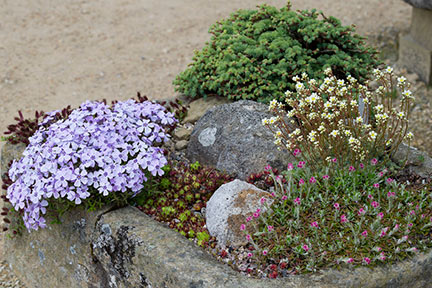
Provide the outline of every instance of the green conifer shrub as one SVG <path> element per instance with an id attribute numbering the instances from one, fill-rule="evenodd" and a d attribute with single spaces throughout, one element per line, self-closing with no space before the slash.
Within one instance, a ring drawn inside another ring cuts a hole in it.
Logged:
<path id="1" fill-rule="evenodd" d="M 354 27 L 342 26 L 339 19 L 332 17 L 325 17 L 322 13 L 315 10 L 292 12 L 289 1 L 286 7 L 279 9 L 266 5 L 258 6 L 258 10 L 240 10 L 234 13 L 227 19 L 218 22 L 210 27 L 209 32 L 213 35 L 211 39 L 201 51 L 196 51 L 192 62 L 185 71 L 181 72 L 173 82 L 176 90 L 194 98 L 204 97 L 214 94 L 226 97 L 234 100 L 247 99 L 256 100 L 260 102 L 268 102 L 273 99 L 281 100 L 286 90 L 294 88 L 293 76 L 299 75 L 305 72 L 313 79 L 323 79 L 322 71 L 329 66 L 337 77 L 343 79 L 349 74 L 362 82 L 373 68 L 379 65 L 376 51 L 372 48 L 366 46 L 363 38 L 354 33 Z"/>

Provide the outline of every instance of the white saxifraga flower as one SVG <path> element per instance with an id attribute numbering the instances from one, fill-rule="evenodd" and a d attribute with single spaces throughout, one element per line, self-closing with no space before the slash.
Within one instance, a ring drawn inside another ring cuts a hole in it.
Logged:
<path id="1" fill-rule="evenodd" d="M 295 82 L 298 82 L 300 79 L 301 78 L 297 75 L 298 76 L 295 76 L 291 79 Z"/>
<path id="2" fill-rule="evenodd" d="M 296 128 L 293 132 L 294 135 L 299 135 L 301 132 L 302 131 L 298 128 Z"/>
<path id="3" fill-rule="evenodd" d="M 393 71 L 393 68 L 389 66 L 385 69 L 385 72 L 390 73 L 394 72 Z"/>
<path id="4" fill-rule="evenodd" d="M 328 109 L 332 107 L 332 104 L 330 102 L 326 102 L 324 105 L 324 107 Z"/>
<path id="5" fill-rule="evenodd" d="M 406 83 L 406 78 L 403 76 L 397 78 L 398 84 L 400 84 L 401 85 Z"/>
<path id="6" fill-rule="evenodd" d="M 343 86 L 345 84 L 344 80 L 341 79 L 337 81 L 337 85 L 339 86 Z"/>
<path id="7" fill-rule="evenodd" d="M 351 100 L 350 105 L 353 106 L 358 106 L 358 104 L 356 100 Z"/>
<path id="8" fill-rule="evenodd" d="M 285 96 L 287 97 L 291 97 L 293 93 L 294 92 L 292 92 L 288 90 L 285 92 Z"/>
<path id="9" fill-rule="evenodd" d="M 333 130 L 330 134 L 331 136 L 336 137 L 339 135 L 339 131 L 337 130 Z"/>
<path id="10" fill-rule="evenodd" d="M 349 130 L 345 130 L 344 133 L 346 136 L 351 136 L 351 132 Z"/>
<path id="11" fill-rule="evenodd" d="M 412 132 L 408 132 L 406 135 L 406 139 L 411 140 L 414 136 Z"/>
<path id="12" fill-rule="evenodd" d="M 383 111 L 383 107 L 384 108 L 382 104 L 378 104 L 380 105 L 377 105 L 374 107 L 375 111 L 379 113 Z"/>
<path id="13" fill-rule="evenodd" d="M 356 119 L 356 122 L 359 124 L 363 123 L 363 118 L 360 116 L 359 115 Z"/>
<path id="14" fill-rule="evenodd" d="M 325 131 L 325 127 L 321 124 L 317 130 L 321 133 Z"/>
<path id="15" fill-rule="evenodd" d="M 337 100 L 338 99 L 334 96 L 330 97 L 329 101 L 330 99 L 330 102 L 336 102 Z"/>
<path id="16" fill-rule="evenodd" d="M 262 120 L 262 125 L 266 125 L 269 124 L 269 119 L 265 118 L 263 119 Z"/>
<path id="17" fill-rule="evenodd" d="M 402 95 L 406 98 L 410 98 L 412 94 L 413 93 L 409 90 L 404 90 L 402 93 Z"/>
<path id="18" fill-rule="evenodd" d="M 324 84 L 327 85 L 329 85 L 331 83 L 331 79 L 328 77 L 327 76 L 324 80 Z"/>
<path id="19" fill-rule="evenodd" d="M 369 133 L 369 137 L 373 140 L 375 140 L 377 136 L 377 133 L 374 131 L 370 131 Z"/>
<path id="20" fill-rule="evenodd" d="M 317 84 L 317 81 L 314 79 L 310 79 L 308 83 L 309 83 L 309 85 L 313 86 Z"/>
<path id="21" fill-rule="evenodd" d="M 295 86 L 296 90 L 299 91 L 303 90 L 304 89 L 304 85 L 305 84 L 301 83 L 298 82 Z"/>
<path id="22" fill-rule="evenodd" d="M 325 75 L 330 76 L 332 73 L 332 71 L 330 67 L 329 67 L 325 69 L 324 72 Z"/>
<path id="23" fill-rule="evenodd" d="M 274 99 L 275 100 L 270 101 L 269 108 L 269 110 L 271 110 L 275 109 L 278 105 L 278 101 Z"/>
<path id="24" fill-rule="evenodd" d="M 404 112 L 401 111 L 397 113 L 397 116 L 401 119 L 403 119 L 405 116 Z"/>

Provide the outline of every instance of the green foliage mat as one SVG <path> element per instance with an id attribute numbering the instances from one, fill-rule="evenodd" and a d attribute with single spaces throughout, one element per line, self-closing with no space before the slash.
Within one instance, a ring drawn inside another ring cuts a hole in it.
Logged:
<path id="1" fill-rule="evenodd" d="M 289 2 L 286 7 L 279 9 L 266 5 L 258 6 L 258 10 L 240 10 L 232 14 L 229 18 L 216 23 L 208 31 L 213 35 L 210 41 L 201 51 L 197 51 L 192 62 L 187 69 L 179 74 L 174 81 L 176 90 L 192 97 L 204 97 L 208 95 L 215 94 L 236 100 L 243 99 L 249 99 L 261 102 L 268 102 L 273 99 L 282 100 L 285 91 L 294 88 L 293 76 L 299 75 L 303 72 L 307 73 L 311 78 L 321 79 L 325 76 L 321 73 L 326 67 L 331 67 L 336 77 L 344 79 L 348 73 L 362 82 L 367 76 L 379 63 L 375 50 L 364 45 L 363 38 L 354 33 L 354 28 L 342 26 L 340 20 L 333 17 L 325 17 L 322 13 L 315 10 L 295 12 L 291 10 Z"/>

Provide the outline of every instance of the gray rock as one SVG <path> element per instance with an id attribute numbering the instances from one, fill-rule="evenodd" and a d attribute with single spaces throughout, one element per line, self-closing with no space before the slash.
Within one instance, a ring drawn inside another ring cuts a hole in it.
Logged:
<path id="1" fill-rule="evenodd" d="M 428 9 L 432 10 L 432 0 L 402 0 L 405 2 L 417 8 Z"/>
<path id="2" fill-rule="evenodd" d="M 194 123 L 200 119 L 208 109 L 223 104 L 229 103 L 232 102 L 228 99 L 224 97 L 212 96 L 210 96 L 206 98 L 200 98 L 191 102 L 189 105 L 188 113 L 183 122 L 186 123 Z"/>
<path id="3" fill-rule="evenodd" d="M 432 177 L 432 160 L 427 153 L 419 150 L 415 148 L 402 143 L 398 148 L 392 158 L 396 163 L 401 164 L 406 162 L 406 168 L 411 172 L 415 173 L 424 178 Z"/>
<path id="4" fill-rule="evenodd" d="M 262 171 L 267 164 L 280 169 L 285 168 L 286 164 L 293 160 L 293 156 L 286 151 L 279 151 L 274 143 L 274 136 L 268 129 L 262 125 L 262 119 L 271 117 L 267 105 L 246 100 L 242 100 L 234 103 L 221 105 L 208 110 L 205 114 L 196 124 L 190 139 L 187 151 L 187 157 L 194 162 L 196 161 L 216 168 L 229 173 L 237 174 L 237 178 L 245 180 L 251 173 Z"/>
<path id="5" fill-rule="evenodd" d="M 249 183 L 237 179 L 225 184 L 218 188 L 207 203 L 206 210 L 206 226 L 209 231 L 210 235 L 216 237 L 220 245 L 228 245 L 237 246 L 242 244 L 246 244 L 244 231 L 240 231 L 240 225 L 246 223 L 246 218 L 253 215 L 258 208 L 265 213 L 266 207 L 260 203 L 261 198 L 266 197 L 268 205 L 272 203 L 269 193 L 260 189 Z"/>
<path id="6" fill-rule="evenodd" d="M 179 140 L 181 141 L 177 141 L 175 144 L 175 149 L 178 150 L 183 150 L 183 149 L 187 148 L 188 142 L 189 141 L 183 140 Z"/>
<path id="7" fill-rule="evenodd" d="M 191 129 L 187 129 L 182 127 L 179 127 L 175 129 L 174 133 L 174 137 L 179 140 L 188 140 L 192 131 Z"/>

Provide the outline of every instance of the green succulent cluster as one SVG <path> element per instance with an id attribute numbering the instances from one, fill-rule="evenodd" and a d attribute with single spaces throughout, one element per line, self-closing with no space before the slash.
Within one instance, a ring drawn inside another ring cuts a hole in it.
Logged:
<path id="1" fill-rule="evenodd" d="M 344 79 L 348 73 L 361 81 L 365 80 L 374 67 L 380 64 L 375 50 L 365 45 L 362 37 L 354 33 L 354 27 L 342 26 L 339 19 L 332 17 L 327 17 L 314 9 L 310 11 L 292 11 L 289 2 L 286 7 L 279 9 L 266 5 L 258 6 L 258 10 L 240 10 L 234 13 L 227 19 L 218 22 L 211 27 L 209 32 L 213 35 L 211 39 L 201 51 L 196 51 L 192 62 L 185 71 L 181 72 L 173 82 L 176 90 L 194 98 L 203 97 L 214 94 L 235 100 L 248 99 L 266 103 L 273 99 L 282 100 L 285 91 L 294 88 L 293 76 L 299 75 L 305 72 L 313 79 L 323 79 L 322 71 L 329 66 L 337 77 Z"/>

